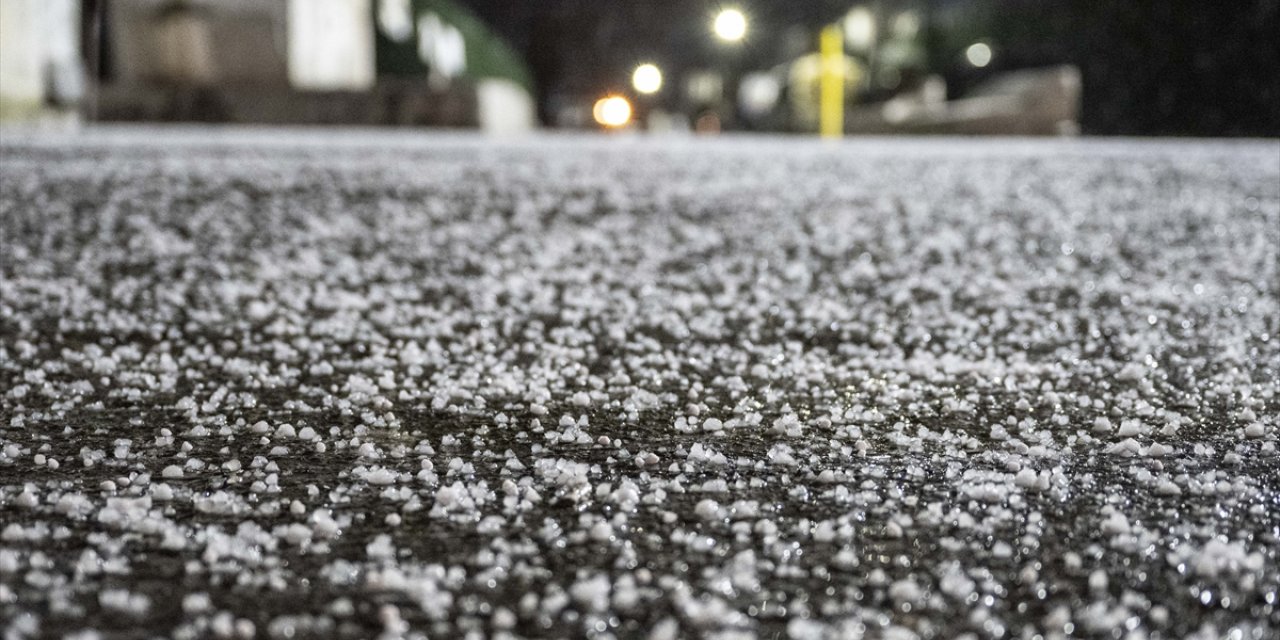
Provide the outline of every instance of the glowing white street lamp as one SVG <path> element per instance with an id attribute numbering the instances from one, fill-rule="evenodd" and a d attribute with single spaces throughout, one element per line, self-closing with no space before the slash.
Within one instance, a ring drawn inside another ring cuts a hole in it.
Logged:
<path id="1" fill-rule="evenodd" d="M 993 53 L 991 47 L 985 43 L 979 42 L 971 45 L 965 50 L 965 56 L 967 61 L 973 66 L 977 68 L 982 68 L 987 66 L 991 61 L 993 57 Z"/>
<path id="2" fill-rule="evenodd" d="M 746 35 L 748 27 L 746 16 L 741 10 L 734 8 L 727 8 L 720 11 L 716 16 L 713 23 L 713 31 L 720 40 L 732 43 L 741 41 Z"/>
<path id="3" fill-rule="evenodd" d="M 873 12 L 865 7 L 854 7 L 846 16 L 843 21 L 844 37 L 850 48 L 856 51 L 865 51 L 871 48 L 876 39 L 876 21 Z"/>
<path id="4" fill-rule="evenodd" d="M 632 84 L 635 90 L 642 94 L 653 94 L 657 92 L 661 89 L 663 82 L 663 76 L 661 71 L 656 65 L 649 63 L 645 63 L 636 67 L 632 75 Z"/>

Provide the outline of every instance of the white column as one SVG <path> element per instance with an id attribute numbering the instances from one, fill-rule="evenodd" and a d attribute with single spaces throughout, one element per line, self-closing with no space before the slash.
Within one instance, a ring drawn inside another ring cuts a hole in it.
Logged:
<path id="1" fill-rule="evenodd" d="M 371 88 L 375 81 L 374 37 L 371 0 L 290 0 L 288 10 L 288 67 L 290 82 L 295 88 L 313 90 L 359 90 Z"/>
<path id="2" fill-rule="evenodd" d="M 43 103 L 45 96 L 44 67 L 45 53 L 41 31 L 42 22 L 42 0 L 0 0 L 0 111 L 33 110 Z"/>

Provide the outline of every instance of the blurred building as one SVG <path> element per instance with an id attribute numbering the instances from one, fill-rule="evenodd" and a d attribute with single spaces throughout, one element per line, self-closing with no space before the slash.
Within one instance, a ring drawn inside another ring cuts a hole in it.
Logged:
<path id="1" fill-rule="evenodd" d="M 26 120 L 74 113 L 84 93 L 84 75 L 82 66 L 79 28 L 80 20 L 80 0 L 1 0 L 0 5 L 0 120 Z"/>
<path id="2" fill-rule="evenodd" d="M 97 89 L 84 97 L 84 112 L 99 121 L 183 121 L 291 124 L 415 125 L 480 128 L 496 132 L 525 131 L 534 125 L 534 108 L 528 70 L 518 56 L 471 14 L 451 0 L 86 0 L 83 12 L 79 0 L 4 0 L 5 94 L 27 102 L 48 102 L 49 90 L 35 96 L 32 77 L 39 58 L 43 84 L 49 85 L 49 65 L 64 53 L 48 53 L 40 30 L 20 26 L 40 22 L 60 25 L 78 46 L 82 30 L 88 54 L 84 59 Z"/>
<path id="3" fill-rule="evenodd" d="M 1081 98 L 1081 81 L 1079 69 L 1070 65 L 1000 73 L 955 100 L 947 100 L 945 83 L 940 76 L 930 76 L 914 90 L 901 92 L 886 101 L 855 107 L 846 116 L 845 129 L 852 134 L 904 134 L 1067 136 L 1078 135 Z"/>

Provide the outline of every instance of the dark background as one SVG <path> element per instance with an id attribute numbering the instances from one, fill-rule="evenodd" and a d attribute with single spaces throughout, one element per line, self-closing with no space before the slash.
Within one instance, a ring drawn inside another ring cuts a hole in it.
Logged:
<path id="1" fill-rule="evenodd" d="M 913 7 L 924 13 L 929 70 L 944 75 L 953 98 L 986 77 L 1004 70 L 1070 63 L 1083 71 L 1082 130 L 1093 135 L 1280 136 L 1280 0 L 1205 1 L 1201 0 L 969 0 L 883 1 L 868 4 L 885 12 Z M 744 68 L 764 68 L 812 48 L 815 29 L 844 15 L 854 3 L 844 0 L 744 0 L 734 3 L 750 16 L 750 38 L 739 51 L 728 52 L 708 35 L 710 17 L 725 3 L 697 0 L 461 0 L 508 39 L 530 64 L 544 117 L 549 96 L 621 90 L 636 62 L 657 61 L 672 78 L 685 69 L 723 64 L 727 55 Z M 997 53 L 990 67 L 975 71 L 962 63 L 962 49 L 979 38 L 991 42 Z"/>

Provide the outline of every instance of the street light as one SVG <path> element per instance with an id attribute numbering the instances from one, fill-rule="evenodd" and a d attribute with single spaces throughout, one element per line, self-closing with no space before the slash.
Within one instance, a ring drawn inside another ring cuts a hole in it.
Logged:
<path id="1" fill-rule="evenodd" d="M 873 12 L 865 7 L 857 7 L 849 11 L 844 20 L 844 36 L 850 47 L 856 51 L 865 51 L 870 49 L 876 38 L 876 21 Z"/>
<path id="2" fill-rule="evenodd" d="M 720 40 L 731 43 L 740 42 L 746 35 L 748 26 L 746 17 L 741 10 L 734 8 L 725 8 L 716 15 L 713 24 L 713 31 Z"/>
<path id="3" fill-rule="evenodd" d="M 599 99 L 593 106 L 593 116 L 597 123 L 608 128 L 617 128 L 625 126 L 630 122 L 632 114 L 632 108 L 629 102 L 623 97 L 614 95 Z"/>
<path id="4" fill-rule="evenodd" d="M 965 56 L 968 62 L 973 66 L 977 68 L 981 68 L 985 67 L 991 62 L 993 55 L 991 47 L 985 43 L 978 42 L 969 46 L 965 52 Z"/>
<path id="5" fill-rule="evenodd" d="M 661 71 L 656 65 L 649 63 L 638 65 L 632 75 L 632 84 L 636 91 L 642 94 L 653 94 L 657 92 L 661 89 L 663 82 L 663 76 Z"/>

